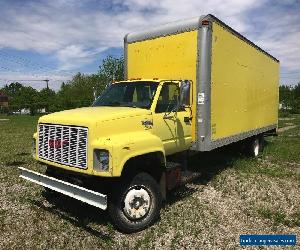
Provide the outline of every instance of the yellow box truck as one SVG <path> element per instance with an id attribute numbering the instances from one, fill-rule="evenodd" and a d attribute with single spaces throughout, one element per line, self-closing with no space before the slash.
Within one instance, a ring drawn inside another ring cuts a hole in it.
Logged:
<path id="1" fill-rule="evenodd" d="M 279 61 L 275 58 L 212 15 L 201 16 L 201 17 L 160 26 L 144 31 L 126 35 L 124 41 L 125 73 L 126 80 L 111 84 L 94 103 L 91 107 L 69 110 L 46 115 L 39 119 L 36 133 L 34 134 L 33 153 L 35 159 L 47 165 L 47 172 L 43 174 L 20 167 L 21 177 L 45 187 L 45 192 L 61 193 L 102 209 L 108 209 L 113 224 L 122 232 L 134 232 L 144 229 L 156 221 L 159 215 L 162 202 L 166 197 L 166 192 L 179 185 L 193 175 L 184 163 L 168 162 L 169 156 L 190 151 L 207 151 L 238 141 L 244 144 L 251 156 L 257 156 L 262 149 L 264 136 L 276 134 L 278 115 L 278 97 Z"/>

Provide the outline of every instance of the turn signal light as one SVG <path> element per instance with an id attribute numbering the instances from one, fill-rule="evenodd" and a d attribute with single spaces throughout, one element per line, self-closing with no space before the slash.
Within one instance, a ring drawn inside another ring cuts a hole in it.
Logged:
<path id="1" fill-rule="evenodd" d="M 104 172 L 109 171 L 109 152 L 107 150 L 95 149 L 94 151 L 93 166 L 94 170 L 100 172 Z"/>

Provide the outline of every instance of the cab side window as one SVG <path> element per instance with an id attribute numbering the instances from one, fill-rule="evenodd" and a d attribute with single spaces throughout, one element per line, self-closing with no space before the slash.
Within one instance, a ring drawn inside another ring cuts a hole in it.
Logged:
<path id="1" fill-rule="evenodd" d="M 162 113 L 174 111 L 177 108 L 179 100 L 179 92 L 180 92 L 178 84 L 174 83 L 164 83 L 164 84 L 160 92 L 155 111 L 157 113 Z"/>

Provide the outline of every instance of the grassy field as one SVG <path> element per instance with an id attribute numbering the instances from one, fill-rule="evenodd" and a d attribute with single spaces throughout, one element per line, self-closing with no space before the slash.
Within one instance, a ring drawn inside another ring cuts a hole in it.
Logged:
<path id="1" fill-rule="evenodd" d="M 300 114 L 283 118 L 279 122 L 280 132 L 278 137 L 271 137 L 267 139 L 266 147 L 264 152 L 258 159 L 248 159 L 239 154 L 233 147 L 229 147 L 205 154 L 201 154 L 191 157 L 189 164 L 191 168 L 198 169 L 202 174 L 201 178 L 169 194 L 168 201 L 161 213 L 161 219 L 153 226 L 145 231 L 130 235 L 124 235 L 114 230 L 106 213 L 92 207 L 68 198 L 55 198 L 51 201 L 44 199 L 43 188 L 20 179 L 17 167 L 21 166 L 43 172 L 46 168 L 33 161 L 30 154 L 32 134 L 35 130 L 38 117 L 22 116 L 0 116 L 0 240 L 0 249 L 18 249 L 22 248 L 47 249 L 125 249 L 129 248 L 142 249 L 154 248 L 171 249 L 189 248 L 200 249 L 239 249 L 239 234 L 296 234 L 300 241 Z"/>

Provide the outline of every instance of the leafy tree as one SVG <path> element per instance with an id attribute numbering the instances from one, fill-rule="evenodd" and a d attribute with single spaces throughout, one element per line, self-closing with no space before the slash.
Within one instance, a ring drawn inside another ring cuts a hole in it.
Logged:
<path id="1" fill-rule="evenodd" d="M 61 85 L 61 88 L 58 92 L 56 98 L 56 109 L 58 110 L 75 108 L 77 107 L 90 106 L 96 97 L 99 96 L 108 84 L 114 81 L 118 81 L 123 79 L 124 71 L 124 62 L 123 58 L 116 58 L 108 56 L 102 63 L 97 74 L 85 75 L 87 74 L 78 73 L 69 81 Z"/>
<path id="2" fill-rule="evenodd" d="M 279 88 L 279 98 L 281 105 L 282 103 L 282 108 L 285 112 L 286 111 L 293 113 L 300 113 L 300 83 L 297 84 L 297 85 L 293 87 L 284 85 L 281 85 Z"/>
<path id="3" fill-rule="evenodd" d="M 293 113 L 300 113 L 300 81 L 293 89 L 293 91 L 292 89 L 293 94 L 292 109 Z"/>
<path id="4" fill-rule="evenodd" d="M 293 90 L 294 96 L 295 100 L 296 99 L 300 98 L 300 81 L 294 88 Z"/>
<path id="5" fill-rule="evenodd" d="M 46 112 L 52 111 L 57 109 L 55 108 L 56 104 L 56 94 L 54 90 L 47 88 L 43 88 L 43 89 L 39 91 L 38 96 L 38 100 L 37 105 L 39 109 L 41 109 L 45 108 Z"/>
<path id="6" fill-rule="evenodd" d="M 290 87 L 285 85 L 281 85 L 279 88 L 279 100 L 282 105 L 282 109 L 285 110 L 289 110 L 291 108 L 292 98 L 292 92 Z"/>
<path id="7" fill-rule="evenodd" d="M 17 82 L 15 82 L 5 86 L 2 90 L 9 98 L 9 104 L 11 111 L 16 111 L 27 107 L 33 115 L 39 109 L 45 108 L 47 112 L 51 112 L 79 107 L 90 106 L 96 97 L 100 95 L 107 85 L 114 81 L 119 81 L 123 79 L 124 73 L 124 61 L 123 57 L 117 58 L 110 56 L 108 56 L 102 63 L 97 74 L 90 74 L 90 75 L 78 73 L 69 81 L 62 83 L 60 90 L 56 94 L 53 90 L 45 88 L 39 91 L 39 92 L 31 87 L 27 87 Z"/>
<path id="8" fill-rule="evenodd" d="M 18 82 L 14 82 L 8 85 L 6 84 L 2 90 L 4 92 L 10 97 L 16 96 L 20 92 L 23 87 L 24 86 L 20 83 Z"/>
<path id="9" fill-rule="evenodd" d="M 90 106 L 94 99 L 94 91 L 97 87 L 100 91 L 104 89 L 105 85 L 101 81 L 99 76 L 94 74 L 90 75 L 86 75 L 84 74 L 78 73 L 71 80 L 66 83 L 62 84 L 61 88 L 57 94 L 57 109 L 67 109 L 86 106 Z"/>
<path id="10" fill-rule="evenodd" d="M 37 107 L 38 109 L 37 103 L 38 99 L 38 92 L 34 88 L 30 87 L 23 86 L 23 85 L 17 82 L 13 82 L 13 83 L 3 86 L 5 87 L 1 90 L 9 97 L 9 104 L 11 111 L 19 111 L 24 108 L 30 109 L 30 113 L 32 114 L 36 113 Z"/>
<path id="11" fill-rule="evenodd" d="M 103 60 L 101 67 L 100 65 L 99 68 L 98 75 L 102 77 L 102 78 L 105 82 L 105 84 L 108 84 L 115 81 L 119 81 L 124 79 L 124 59 L 123 57 L 117 58 L 110 56 L 107 57 L 107 58 Z"/>
<path id="12" fill-rule="evenodd" d="M 32 115 L 36 114 L 38 107 L 38 94 L 37 90 L 31 87 L 23 87 L 21 93 L 20 91 L 19 100 L 19 104 L 22 108 L 26 108 L 30 110 L 30 114 Z"/>

